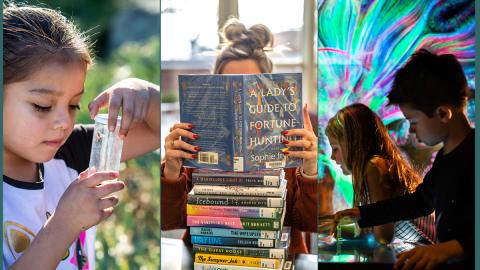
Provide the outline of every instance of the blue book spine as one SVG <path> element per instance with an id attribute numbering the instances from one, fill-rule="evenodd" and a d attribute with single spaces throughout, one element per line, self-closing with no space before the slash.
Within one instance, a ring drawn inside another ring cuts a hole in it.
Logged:
<path id="1" fill-rule="evenodd" d="M 193 132 L 199 135 L 199 138 L 195 140 L 185 139 L 187 143 L 200 147 L 201 151 L 191 154 L 197 154 L 197 159 L 185 159 L 183 164 L 187 167 L 191 167 L 226 170 L 232 170 L 234 153 L 233 146 L 233 109 L 231 105 L 233 97 L 233 91 L 231 90 L 227 76 L 209 75 L 179 75 L 180 121 L 182 122 L 194 123 L 194 127 Z"/>
<path id="2" fill-rule="evenodd" d="M 237 171 L 241 172 L 244 171 L 244 147 L 242 142 L 244 137 L 243 120 L 244 115 L 243 112 L 244 105 L 242 95 L 243 97 L 243 76 L 240 75 L 236 76 L 231 76 L 231 88 L 234 92 L 233 102 L 234 126 L 234 140 L 233 142 L 234 150 L 233 171 Z"/>
<path id="3" fill-rule="evenodd" d="M 217 237 L 203 236 L 191 235 L 191 243 L 201 245 L 215 245 L 226 246 L 249 247 L 274 247 L 275 243 L 275 240 L 269 239 L 257 239 L 241 238 L 221 237 Z"/>
<path id="4" fill-rule="evenodd" d="M 244 98 L 244 146 L 246 153 L 244 164 L 244 170 L 249 171 L 268 169 L 298 167 L 302 164 L 299 158 L 290 158 L 283 154 L 282 149 L 287 148 L 282 142 L 285 140 L 293 141 L 301 138 L 282 135 L 282 131 L 293 129 L 303 128 L 302 109 L 302 81 L 300 73 L 281 73 L 273 74 L 245 75 L 243 98 Z"/>

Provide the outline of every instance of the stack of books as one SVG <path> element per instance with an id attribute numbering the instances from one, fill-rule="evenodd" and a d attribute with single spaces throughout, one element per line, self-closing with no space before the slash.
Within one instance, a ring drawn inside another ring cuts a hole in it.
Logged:
<path id="1" fill-rule="evenodd" d="M 200 169 L 193 173 L 193 189 L 188 198 L 187 211 L 187 224 L 190 228 L 195 255 L 195 269 L 208 270 L 253 269 L 293 269 L 291 262 L 286 261 L 290 237 L 289 229 L 282 226 L 285 215 L 287 186 L 283 169 L 300 167 L 301 159 L 287 157 L 284 153 L 288 150 L 284 143 L 301 139 L 286 131 L 303 127 L 302 110 L 302 73 L 270 73 L 269 74 L 191 75 L 179 75 L 180 122 L 190 123 L 194 126 L 191 131 L 198 135 L 194 140 L 186 137 L 181 137 L 185 142 L 199 148 L 196 159 L 185 159 L 183 165 Z"/>
<path id="2" fill-rule="evenodd" d="M 197 169 L 192 173 L 193 190 L 188 194 L 187 213 L 187 224 L 190 228 L 191 240 L 193 245 L 194 259 L 194 269 L 198 270 L 269 269 L 292 269 L 291 261 L 286 261 L 290 239 L 290 227 L 283 227 L 287 192 L 283 169 L 241 173 L 237 172 L 220 172 L 211 170 Z"/>

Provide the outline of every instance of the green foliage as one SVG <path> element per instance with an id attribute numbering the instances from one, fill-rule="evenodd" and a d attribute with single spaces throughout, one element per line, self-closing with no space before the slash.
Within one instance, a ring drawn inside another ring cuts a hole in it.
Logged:
<path id="1" fill-rule="evenodd" d="M 81 105 L 81 110 L 77 117 L 77 122 L 82 123 L 92 123 L 88 111 L 88 103 L 92 100 L 100 93 L 120 80 L 129 77 L 134 77 L 146 80 L 154 83 L 159 84 L 160 64 L 159 45 L 159 37 L 154 37 L 145 43 L 127 43 L 121 46 L 118 50 L 114 51 L 108 60 L 96 59 L 94 64 L 88 72 L 85 84 L 85 91 Z M 102 112 L 106 112 L 105 108 Z"/>
<path id="2" fill-rule="evenodd" d="M 178 97 L 178 92 L 176 91 L 162 91 L 161 100 L 162 103 L 170 103 L 177 102 L 179 98 Z"/>
<path id="3" fill-rule="evenodd" d="M 74 22 L 76 26 L 91 37 L 92 40 L 97 40 L 105 34 L 114 16 L 118 11 L 123 10 L 134 5 L 135 0 L 104 0 L 100 1 L 96 0 L 27 0 L 15 1 L 11 0 L 10 2 L 22 3 L 31 5 L 59 10 L 65 17 Z"/>
<path id="4" fill-rule="evenodd" d="M 126 181 L 127 189 L 119 193 L 120 203 L 115 207 L 114 214 L 104 222 L 97 226 L 96 259 L 97 269 L 158 269 L 160 264 L 160 153 L 157 151 L 129 161 L 122 164 L 123 168 L 120 174 L 120 180 Z M 150 40 L 146 43 L 131 43 L 123 45 L 106 60 L 98 59 L 88 72 L 85 84 L 86 92 L 82 98 L 81 109 L 77 117 L 77 123 L 92 123 L 88 111 L 88 103 L 100 93 L 116 82 L 127 77 L 135 77 L 147 80 L 158 84 L 160 71 L 159 42 L 158 37 Z M 106 108 L 102 111 L 106 113 Z"/>

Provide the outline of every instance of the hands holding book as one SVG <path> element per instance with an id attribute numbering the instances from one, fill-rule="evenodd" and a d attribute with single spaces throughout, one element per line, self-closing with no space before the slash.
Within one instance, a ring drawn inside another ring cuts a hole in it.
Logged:
<path id="1" fill-rule="evenodd" d="M 177 123 L 170 128 L 170 134 L 166 136 L 165 143 L 165 161 L 164 176 L 168 179 L 175 179 L 179 176 L 181 169 L 183 165 L 182 159 L 193 159 L 197 158 L 197 154 L 192 154 L 186 151 L 190 151 L 195 153 L 199 151 L 200 147 L 189 144 L 181 140 L 180 137 L 189 138 L 193 140 L 198 139 L 198 135 L 190 131 L 193 127 L 193 125 L 189 123 Z"/>
<path id="2" fill-rule="evenodd" d="M 182 159 L 196 159 L 198 155 L 189 153 L 190 152 L 196 153 L 200 151 L 200 147 L 189 144 L 179 139 L 182 137 L 194 140 L 199 138 L 198 135 L 192 132 L 193 125 L 189 123 L 177 123 L 170 128 L 170 133 L 165 140 L 165 161 L 164 176 L 168 179 L 176 179 L 180 174 L 183 164 Z M 283 131 L 283 135 L 296 136 L 301 136 L 302 140 L 292 141 L 283 141 L 283 144 L 288 148 L 282 152 L 290 157 L 303 158 L 303 173 L 310 176 L 313 176 L 317 174 L 317 159 L 318 139 L 314 133 L 308 111 L 307 105 L 303 107 L 304 129 L 292 129 Z M 303 151 L 292 151 L 288 149 L 291 147 L 302 147 Z"/>
<path id="3" fill-rule="evenodd" d="M 294 136 L 300 136 L 303 138 L 301 140 L 293 141 L 284 141 L 285 146 L 289 148 L 292 147 L 301 147 L 304 149 L 301 151 L 292 151 L 288 149 L 282 152 L 289 157 L 295 157 L 303 159 L 303 173 L 310 176 L 315 176 L 317 173 L 317 159 L 318 139 L 313 130 L 310 118 L 308 112 L 308 108 L 306 104 L 305 104 L 302 111 L 303 115 L 304 123 L 304 129 L 293 129 L 287 130 L 282 132 L 283 135 Z"/>

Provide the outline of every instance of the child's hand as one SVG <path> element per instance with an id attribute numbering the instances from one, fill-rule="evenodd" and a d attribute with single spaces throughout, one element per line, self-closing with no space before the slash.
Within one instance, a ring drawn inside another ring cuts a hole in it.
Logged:
<path id="1" fill-rule="evenodd" d="M 284 141 L 285 146 L 289 148 L 292 147 L 303 147 L 303 151 L 292 151 L 289 149 L 283 153 L 291 157 L 297 157 L 303 159 L 303 172 L 308 175 L 312 175 L 312 176 L 317 174 L 317 159 L 318 139 L 313 131 L 311 121 L 309 116 L 308 111 L 307 105 L 305 105 L 302 110 L 304 122 L 304 129 L 293 129 L 284 131 L 282 134 L 288 136 L 300 136 L 303 138 L 301 140 L 293 141 Z"/>
<path id="2" fill-rule="evenodd" d="M 62 196 L 53 215 L 52 220 L 62 224 L 77 234 L 99 223 L 109 217 L 113 212 L 113 208 L 118 202 L 118 198 L 111 194 L 124 188 L 124 183 L 119 181 L 106 181 L 115 179 L 119 176 L 118 172 L 96 172 L 88 177 L 88 169 L 80 174 L 78 178 L 70 185 Z"/>
<path id="3" fill-rule="evenodd" d="M 394 269 L 400 269 L 404 270 L 413 269 L 417 270 L 424 269 L 430 270 L 441 264 L 446 263 L 450 259 L 463 257 L 463 249 L 459 243 L 459 242 L 455 240 L 451 240 L 443 243 L 425 246 L 419 246 L 412 249 L 408 251 L 397 254 L 397 261 L 394 266 Z"/>
<path id="4" fill-rule="evenodd" d="M 170 134 L 166 136 L 165 141 L 165 166 L 163 174 L 167 179 L 175 179 L 179 176 L 183 163 L 182 159 L 193 159 L 197 158 L 196 154 L 192 154 L 186 151 L 195 152 L 200 151 L 200 147 L 191 145 L 181 140 L 181 137 L 188 138 L 194 140 L 198 138 L 198 135 L 190 131 L 193 127 L 193 125 L 189 123 L 178 123 L 170 128 Z"/>
<path id="5" fill-rule="evenodd" d="M 360 212 L 358 207 L 354 207 L 354 208 L 342 210 L 337 212 L 334 217 L 333 224 L 332 228 L 330 232 L 331 235 L 335 234 L 335 232 L 337 225 L 342 224 L 347 224 L 357 222 L 360 218 Z"/>
<path id="6" fill-rule="evenodd" d="M 115 84 L 100 94 L 88 105 L 91 118 L 93 119 L 101 108 L 108 106 L 109 117 L 108 122 L 109 130 L 113 131 L 116 127 L 117 117 L 119 115 L 120 107 L 122 107 L 122 120 L 119 133 L 120 137 L 125 137 L 133 124 L 141 122 L 145 119 L 148 111 L 150 98 L 149 89 L 149 83 L 139 79 L 129 78 L 121 81 Z"/>

